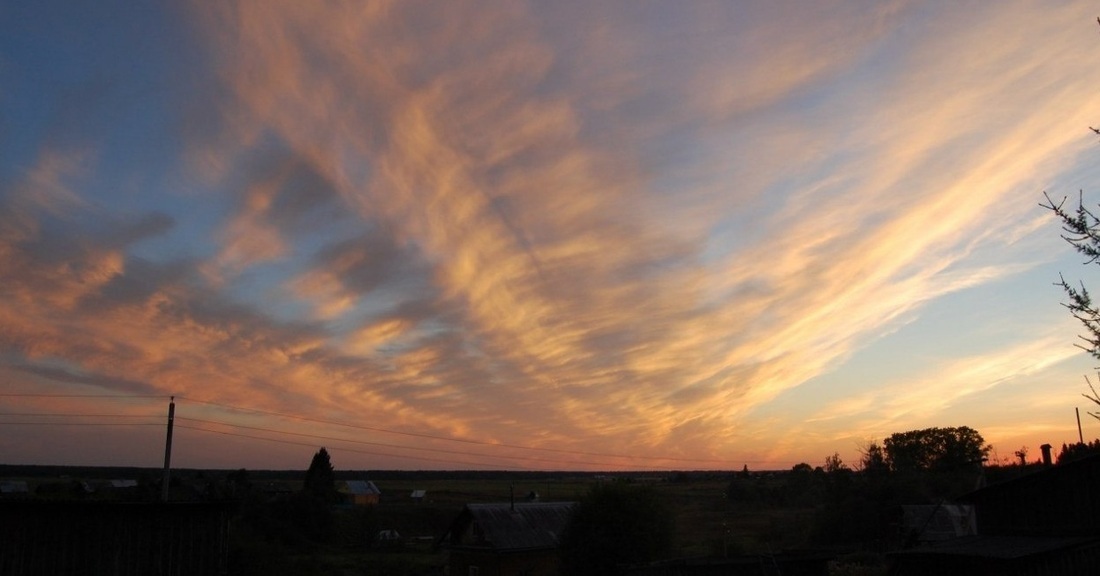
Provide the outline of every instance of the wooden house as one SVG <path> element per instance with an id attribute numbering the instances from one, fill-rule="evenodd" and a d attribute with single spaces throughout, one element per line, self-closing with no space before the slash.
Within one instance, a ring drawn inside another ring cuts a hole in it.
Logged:
<path id="1" fill-rule="evenodd" d="M 730 557 L 697 557 L 666 560 L 637 565 L 619 567 L 619 573 L 625 576 L 827 576 L 829 572 L 828 564 L 835 554 L 828 552 L 807 551 L 762 555 L 738 555 Z"/>
<path id="2" fill-rule="evenodd" d="M 344 503 L 354 505 L 359 505 L 364 506 L 375 505 L 379 504 L 381 492 L 377 486 L 371 481 L 353 480 L 349 480 L 342 483 L 338 490 Z"/>
<path id="3" fill-rule="evenodd" d="M 26 498 L 30 496 L 30 490 L 26 481 L 12 480 L 0 480 L 0 497 L 13 498 Z"/>
<path id="4" fill-rule="evenodd" d="M 560 564 L 558 554 L 559 538 L 568 523 L 575 506 L 575 502 L 518 502 L 514 503 L 479 503 L 467 504 L 440 541 L 440 546 L 445 550 L 449 575 L 508 576 L 515 575 L 536 576 L 558 575 Z"/>
<path id="5" fill-rule="evenodd" d="M 966 575 L 1010 575 L 1056 576 L 1100 573 L 1100 456 L 1092 456 L 1046 469 L 977 490 L 960 498 L 960 503 L 974 506 L 978 535 L 948 540 L 932 545 L 894 553 L 894 575 L 935 573 L 939 576 Z"/>

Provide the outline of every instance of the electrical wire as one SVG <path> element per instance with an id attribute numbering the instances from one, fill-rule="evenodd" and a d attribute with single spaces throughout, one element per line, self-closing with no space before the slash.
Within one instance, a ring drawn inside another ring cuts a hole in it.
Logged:
<path id="1" fill-rule="evenodd" d="M 29 397 L 52 398 L 147 398 L 166 399 L 171 397 L 168 395 L 146 395 L 124 394 L 60 394 L 28 393 L 0 393 L 0 397 Z"/>
<path id="2" fill-rule="evenodd" d="M 589 466 L 597 466 L 606 465 L 606 462 L 598 462 L 544 458 L 534 456 L 498 455 L 431 448 L 401 445 L 320 435 L 249 426 L 218 421 L 191 418 L 176 416 L 177 421 L 182 420 L 186 421 L 227 426 L 235 428 L 324 440 L 408 450 L 448 454 L 457 454 L 467 456 L 554 463 L 561 464 L 577 464 Z"/>
<path id="3" fill-rule="evenodd" d="M 652 469 L 667 469 L 667 466 L 636 464 L 637 461 L 699 463 L 717 464 L 727 467 L 736 465 L 730 460 L 665 456 L 634 455 L 564 449 L 491 442 L 404 431 L 361 425 L 294 414 L 242 407 L 184 396 L 129 394 L 54 394 L 32 393 L 0 393 L 0 397 L 140 399 L 160 399 L 173 398 L 177 401 L 208 405 L 236 412 L 262 415 L 381 433 L 446 442 L 451 442 L 495 448 L 535 451 L 557 454 L 609 458 L 632 461 L 636 467 Z M 385 447 L 483 457 L 601 466 L 608 463 L 541 458 L 533 456 L 497 456 L 480 453 L 407 446 L 313 435 L 272 429 L 247 426 L 218 421 L 195 419 L 177 416 L 178 419 L 266 432 Z M 104 414 L 9 413 L 0 416 L 87 417 L 158 417 L 130 415 Z M 272 441 L 278 440 L 189 427 L 193 429 Z M 99 424 L 89 423 L 56 423 L 60 425 L 140 425 L 120 423 Z M 50 423 L 20 423 L 0 421 L 0 425 L 45 425 Z M 763 460 L 747 460 L 743 463 L 771 463 Z M 159 424 L 139 424 L 144 425 L 163 425 Z"/>
<path id="4" fill-rule="evenodd" d="M 61 413 L 0 413 L 0 417 L 7 417 L 11 416 L 18 417 L 41 416 L 42 417 L 71 417 L 75 416 L 84 417 L 123 418 L 160 418 L 160 415 L 145 415 L 123 414 L 83 414 Z"/>
<path id="5" fill-rule="evenodd" d="M 442 441 L 454 442 L 498 448 L 505 448 L 587 456 L 617 458 L 621 459 L 675 462 L 712 463 L 730 466 L 734 463 L 728 460 L 619 454 L 582 451 L 491 442 L 393 430 L 297 415 L 236 406 L 182 396 L 176 396 L 177 399 L 219 407 L 235 411 L 287 418 L 302 421 L 405 436 Z M 747 463 L 760 463 L 766 461 L 743 461 Z"/>
<path id="6" fill-rule="evenodd" d="M 23 426 L 35 426 L 39 425 L 46 426 L 153 426 L 162 427 L 165 425 L 161 422 L 151 423 L 139 423 L 133 422 L 129 423 L 119 422 L 97 423 L 91 422 L 0 422 L 0 426 L 18 425 Z"/>
<path id="7" fill-rule="evenodd" d="M 316 447 L 312 443 L 297 442 L 230 432 L 214 430 L 184 425 L 176 425 L 177 428 L 224 435 L 299 446 Z M 469 464 L 470 462 L 422 457 L 378 452 L 348 448 L 340 448 L 339 451 L 369 455 L 390 457 L 450 464 Z M 495 464 L 475 462 L 475 464 L 506 470 L 516 468 Z M 522 470 L 528 469 L 518 468 Z"/>

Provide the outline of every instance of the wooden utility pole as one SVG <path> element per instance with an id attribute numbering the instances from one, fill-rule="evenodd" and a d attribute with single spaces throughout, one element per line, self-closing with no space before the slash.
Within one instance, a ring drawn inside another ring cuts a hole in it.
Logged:
<path id="1" fill-rule="evenodd" d="M 170 466 L 172 443 L 174 416 L 174 396 L 172 396 L 169 404 L 164 462 L 162 484 L 161 500 L 166 502 L 168 498 L 170 478 Z"/>
<path id="2" fill-rule="evenodd" d="M 1083 444 L 1083 434 L 1082 430 L 1080 417 L 1079 412 L 1079 408 L 1075 407 L 1075 409 L 1079 434 L 1079 443 Z"/>

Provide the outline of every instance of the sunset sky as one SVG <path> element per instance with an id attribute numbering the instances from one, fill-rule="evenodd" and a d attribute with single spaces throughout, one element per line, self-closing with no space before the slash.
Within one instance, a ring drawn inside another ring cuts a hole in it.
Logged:
<path id="1" fill-rule="evenodd" d="M 645 2 L 538 1 L 528 2 L 73 2 L 17 0 L 0 5 L 0 463 L 160 466 L 169 396 L 177 397 L 173 465 L 184 467 L 304 468 L 318 447 L 327 446 L 337 469 L 784 469 L 803 461 L 819 466 L 834 451 L 854 465 L 860 447 L 896 432 L 938 426 L 971 426 L 994 445 L 994 459 L 1077 440 L 1076 406 L 1088 440 L 1100 434 L 1084 392 L 1099 363 L 1074 346 L 1080 329 L 1061 305 L 1059 273 L 1100 290 L 1100 272 L 1063 242 L 1042 193 L 1100 204 L 1100 110 L 1100 32 L 1093 4 L 1082 2 Z"/>

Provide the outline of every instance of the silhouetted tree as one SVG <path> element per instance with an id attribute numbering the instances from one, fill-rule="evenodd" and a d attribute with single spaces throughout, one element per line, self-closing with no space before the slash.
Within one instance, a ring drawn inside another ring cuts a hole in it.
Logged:
<path id="1" fill-rule="evenodd" d="M 620 565 L 652 561 L 661 558 L 671 549 L 673 533 L 673 516 L 670 510 L 652 489 L 616 483 L 597 485 L 580 501 L 561 539 L 562 559 L 566 574 L 581 575 L 612 575 L 617 573 Z"/>
<path id="2" fill-rule="evenodd" d="M 1078 252 L 1086 257 L 1086 264 L 1100 263 L 1100 220 L 1083 202 L 1083 193 L 1079 193 L 1076 209 L 1069 210 L 1065 208 L 1066 197 L 1056 203 L 1045 193 L 1047 204 L 1040 204 L 1054 213 L 1061 222 L 1063 232 L 1062 238 Z M 1087 345 L 1079 344 L 1079 346 L 1100 360 L 1100 311 L 1091 301 L 1091 297 L 1083 284 L 1077 289 L 1060 276 L 1060 285 L 1070 301 L 1064 304 L 1083 325 L 1088 333 L 1080 337 Z"/>
<path id="3" fill-rule="evenodd" d="M 870 441 L 865 448 L 861 449 L 860 470 L 864 475 L 871 476 L 880 476 L 888 472 L 889 468 L 883 447 L 874 441 Z"/>
<path id="4" fill-rule="evenodd" d="M 930 428 L 893 434 L 884 441 L 884 449 L 887 462 L 892 470 L 908 472 L 919 471 L 955 471 L 979 465 L 993 447 L 986 444 L 981 435 L 971 427 Z"/>
<path id="5" fill-rule="evenodd" d="M 1027 466 L 1027 460 L 1028 450 L 1027 446 L 1023 446 L 1018 450 L 1013 453 L 1019 460 L 1019 466 Z"/>
<path id="6" fill-rule="evenodd" d="M 1092 455 L 1100 454 L 1100 440 L 1094 440 L 1088 443 L 1083 443 L 1063 444 L 1056 460 L 1059 465 Z"/>
<path id="7" fill-rule="evenodd" d="M 741 471 L 733 475 L 726 489 L 726 498 L 731 502 L 737 503 L 739 507 L 748 506 L 755 506 L 760 504 L 760 495 L 757 487 L 758 481 L 752 477 L 752 476 L 746 464 Z"/>
<path id="8" fill-rule="evenodd" d="M 841 471 L 847 471 L 848 467 L 842 460 L 838 453 L 834 453 L 833 455 L 827 457 L 823 468 L 826 473 L 835 473 Z"/>
<path id="9" fill-rule="evenodd" d="M 322 447 L 313 457 L 305 476 L 303 490 L 307 493 L 326 503 L 335 503 L 338 495 L 336 490 L 334 469 L 326 449 Z"/>
<path id="10" fill-rule="evenodd" d="M 793 466 L 787 476 L 783 494 L 781 500 L 785 505 L 802 507 L 813 506 L 820 496 L 821 480 L 824 475 L 823 468 L 816 469 L 807 463 L 803 462 Z M 821 470 L 820 476 L 817 471 Z"/>
<path id="11" fill-rule="evenodd" d="M 807 476 L 811 475 L 813 471 L 813 467 L 807 463 L 803 462 L 792 466 L 791 472 L 796 475 Z"/>
<path id="12" fill-rule="evenodd" d="M 1065 208 L 1066 197 L 1056 203 L 1044 192 L 1047 204 L 1039 204 L 1054 213 L 1060 221 L 1063 230 L 1062 238 L 1078 252 L 1086 257 L 1085 264 L 1100 264 L 1100 220 L 1093 211 L 1086 207 L 1083 198 L 1083 193 L 1079 193 L 1076 209 Z M 1056 285 L 1060 286 L 1068 299 L 1063 304 L 1085 329 L 1085 334 L 1078 336 L 1084 342 L 1076 344 L 1095 358 L 1100 359 L 1100 309 L 1092 302 L 1091 297 L 1083 283 L 1076 287 L 1069 284 L 1061 274 Z M 1090 395 L 1086 393 L 1081 395 L 1100 406 L 1100 396 L 1089 380 Z M 1100 412 L 1088 412 L 1095 418 L 1100 419 Z"/>
<path id="13" fill-rule="evenodd" d="M 227 497 L 236 498 L 242 498 L 249 494 L 253 491 L 253 486 L 249 474 L 246 469 L 240 468 L 241 469 L 228 473 L 225 480 Z"/>

